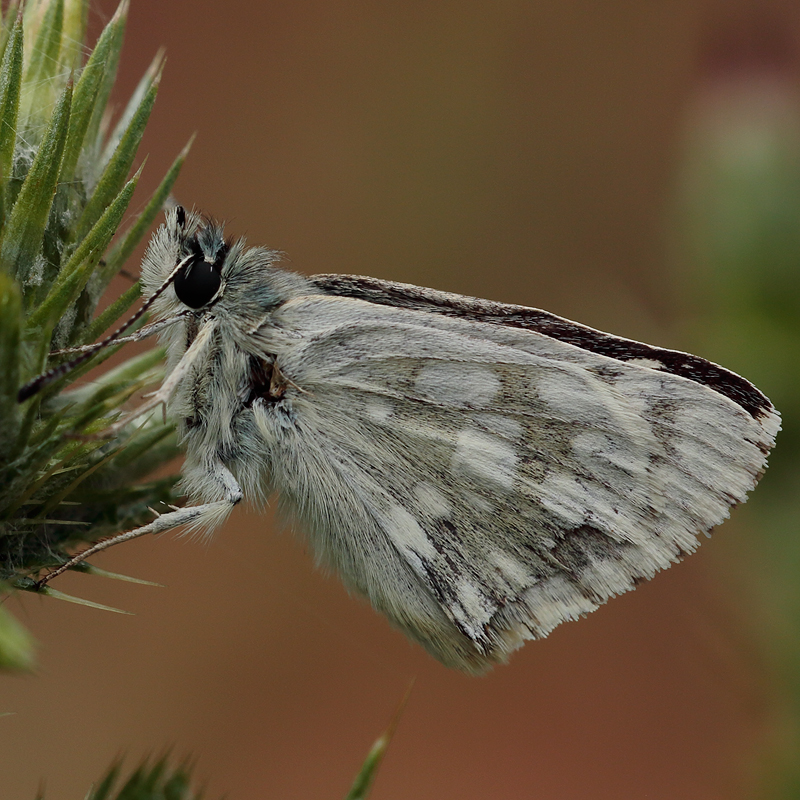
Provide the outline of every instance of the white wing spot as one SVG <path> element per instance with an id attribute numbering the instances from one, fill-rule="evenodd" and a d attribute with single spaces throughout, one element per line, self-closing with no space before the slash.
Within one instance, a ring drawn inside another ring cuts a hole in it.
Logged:
<path id="1" fill-rule="evenodd" d="M 393 412 L 392 405 L 387 401 L 380 399 L 374 399 L 367 403 L 366 408 L 366 415 L 375 422 L 384 422 L 390 417 Z"/>
<path id="2" fill-rule="evenodd" d="M 494 565 L 500 572 L 508 585 L 518 594 L 523 588 L 529 587 L 534 582 L 529 572 L 521 562 L 507 553 L 500 550 L 490 550 L 487 556 L 488 561 Z"/>
<path id="3" fill-rule="evenodd" d="M 394 543 L 403 552 L 412 556 L 416 555 L 432 561 L 437 557 L 437 552 L 428 536 L 411 513 L 399 505 L 391 506 L 387 527 L 387 532 Z"/>
<path id="4" fill-rule="evenodd" d="M 474 639 L 480 639 L 484 634 L 483 628 L 490 620 L 497 608 L 468 578 L 463 577 L 458 580 L 456 587 L 456 594 L 459 605 L 450 606 L 451 613 L 469 632 Z"/>
<path id="5" fill-rule="evenodd" d="M 496 374 L 489 368 L 479 365 L 460 362 L 442 362 L 428 365 L 421 370 L 416 380 L 415 388 L 421 397 L 446 406 L 458 408 L 481 408 L 492 405 L 500 386 L 500 381 Z"/>
<path id="6" fill-rule="evenodd" d="M 430 484 L 426 482 L 420 482 L 414 489 L 414 493 L 418 504 L 421 510 L 428 515 L 435 518 L 443 518 L 448 516 L 452 510 L 452 506 L 440 491 Z"/>
<path id="7" fill-rule="evenodd" d="M 477 430 L 468 428 L 459 434 L 452 464 L 455 473 L 468 473 L 472 476 L 481 480 L 491 482 L 503 489 L 512 490 L 517 473 L 517 457 L 512 446 L 501 440 Z"/>

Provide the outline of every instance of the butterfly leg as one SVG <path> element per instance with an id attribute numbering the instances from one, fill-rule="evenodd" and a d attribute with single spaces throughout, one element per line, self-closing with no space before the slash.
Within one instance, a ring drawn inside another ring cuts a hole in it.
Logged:
<path id="1" fill-rule="evenodd" d="M 158 407 L 163 405 L 166 414 L 166 405 L 180 383 L 185 380 L 190 373 L 194 365 L 203 354 L 215 331 L 213 322 L 203 326 L 194 340 L 181 359 L 165 380 L 159 389 L 149 396 L 147 400 L 138 407 L 99 433 L 96 438 L 110 438 L 116 435 L 133 420 Z"/>
<path id="2" fill-rule="evenodd" d="M 231 472 L 222 463 L 215 463 L 208 471 L 209 476 L 218 481 L 223 494 L 223 499 L 217 501 L 176 509 L 164 514 L 158 514 L 152 522 L 129 531 L 118 534 L 101 541 L 74 556 L 36 582 L 36 589 L 41 589 L 54 578 L 92 556 L 117 544 L 150 534 L 159 534 L 180 526 L 189 526 L 189 530 L 214 529 L 223 523 L 233 508 L 244 497 L 241 488 Z"/>

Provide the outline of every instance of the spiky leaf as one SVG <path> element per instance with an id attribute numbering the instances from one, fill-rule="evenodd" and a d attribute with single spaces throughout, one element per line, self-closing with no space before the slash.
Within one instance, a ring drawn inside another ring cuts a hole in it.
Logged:
<path id="1" fill-rule="evenodd" d="M 0 178 L 4 185 L 11 179 L 12 167 L 16 136 L 19 101 L 23 64 L 23 37 L 22 20 L 19 16 L 14 24 L 4 50 L 0 75 Z M 0 224 L 4 224 L 6 199 L 4 190 L 0 194 Z"/>
<path id="2" fill-rule="evenodd" d="M 15 275 L 23 285 L 29 278 L 35 262 L 41 251 L 44 234 L 55 193 L 69 123 L 72 88 L 69 84 L 62 92 L 41 144 L 2 232 L 2 243 L 0 247 L 0 264 L 5 271 Z"/>
<path id="3" fill-rule="evenodd" d="M 10 613 L 0 604 L 0 670 L 19 671 L 30 671 L 33 667 L 35 662 L 33 641 L 30 635 Z M 2 587 L 0 588 L 0 598 L 3 598 Z"/>
<path id="4" fill-rule="evenodd" d="M 105 429 L 135 395 L 163 378 L 162 353 L 157 348 L 79 386 L 74 383 L 120 348 L 108 346 L 78 368 L 55 381 L 20 405 L 15 396 L 21 382 L 65 359 L 49 352 L 95 335 L 113 325 L 139 294 L 136 286 L 95 315 L 104 289 L 146 232 L 173 185 L 186 154 L 182 152 L 140 214 L 123 237 L 117 232 L 136 188 L 139 173 L 129 176 L 155 99 L 163 57 L 159 55 L 116 124 L 107 136 L 108 103 L 124 32 L 128 0 L 123 0 L 83 66 L 87 0 L 43 0 L 28 4 L 22 17 L 7 8 L 0 33 L 0 344 L 0 457 L 0 579 L 10 588 L 34 590 L 38 573 L 65 562 L 68 550 L 82 542 L 90 543 L 152 519 L 151 508 L 177 503 L 174 476 L 147 481 L 148 474 L 175 456 L 178 447 L 172 426 L 154 418 L 140 421 L 112 440 L 79 438 Z"/>

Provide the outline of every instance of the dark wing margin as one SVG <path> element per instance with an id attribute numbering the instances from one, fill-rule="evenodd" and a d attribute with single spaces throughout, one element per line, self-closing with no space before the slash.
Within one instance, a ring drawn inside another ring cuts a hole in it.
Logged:
<path id="1" fill-rule="evenodd" d="M 535 308 L 501 303 L 412 285 L 353 275 L 321 274 L 308 278 L 323 293 L 357 299 L 376 304 L 410 309 L 480 322 L 530 330 L 594 353 L 625 362 L 639 359 L 656 360 L 664 371 L 706 386 L 733 401 L 757 420 L 774 413 L 774 408 L 769 399 L 747 380 L 736 374 L 698 356 L 653 346 L 609 334 Z"/>

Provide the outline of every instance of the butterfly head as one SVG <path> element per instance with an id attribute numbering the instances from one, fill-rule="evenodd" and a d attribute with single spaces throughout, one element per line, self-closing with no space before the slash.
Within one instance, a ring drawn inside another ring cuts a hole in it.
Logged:
<path id="1" fill-rule="evenodd" d="M 115 331 L 99 342 L 74 349 L 79 355 L 35 377 L 19 390 L 18 398 L 21 403 L 87 361 L 95 353 L 116 342 L 143 338 L 164 327 L 156 325 L 145 326 L 137 337 L 119 337 L 150 310 L 158 321 L 172 324 L 190 315 L 196 319 L 208 314 L 249 331 L 264 315 L 298 292 L 306 280 L 275 267 L 282 254 L 265 248 L 246 248 L 244 238 L 233 241 L 225 238 L 223 225 L 177 204 L 167 210 L 165 221 L 153 235 L 143 259 L 141 277 L 144 299 L 142 306 Z"/>
<path id="2" fill-rule="evenodd" d="M 181 266 L 174 275 L 163 276 L 168 282 L 171 277 L 177 299 L 184 305 L 194 310 L 202 309 L 214 301 L 221 293 L 223 267 L 231 248 L 229 243 L 224 237 L 221 226 L 194 213 L 188 214 L 182 206 L 177 206 L 169 212 L 160 239 L 161 249 L 172 250 L 173 257 L 168 261 L 157 259 L 162 264 L 173 262 L 171 274 L 176 266 Z"/>

